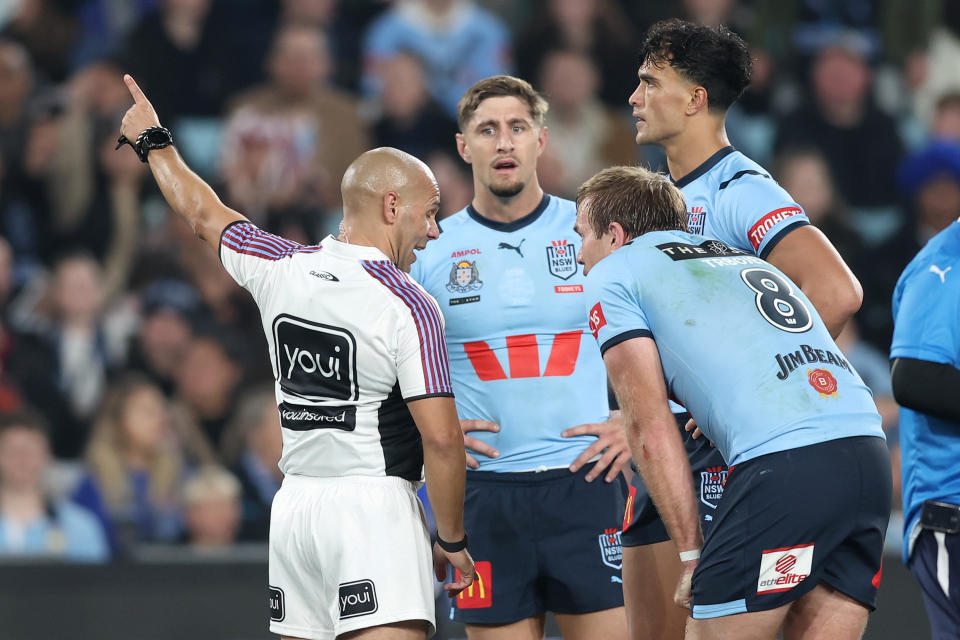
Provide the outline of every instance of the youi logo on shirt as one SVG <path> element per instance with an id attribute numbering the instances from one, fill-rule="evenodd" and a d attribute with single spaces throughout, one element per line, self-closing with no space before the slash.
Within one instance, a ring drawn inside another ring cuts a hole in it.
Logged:
<path id="1" fill-rule="evenodd" d="M 356 339 L 347 329 L 317 323 L 283 314 L 274 319 L 273 329 L 276 369 L 276 376 L 284 392 L 296 396 L 313 401 L 358 399 L 356 367 Z"/>

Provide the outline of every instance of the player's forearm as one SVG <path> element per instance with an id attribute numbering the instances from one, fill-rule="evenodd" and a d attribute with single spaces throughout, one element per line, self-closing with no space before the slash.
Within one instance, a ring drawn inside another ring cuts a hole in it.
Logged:
<path id="1" fill-rule="evenodd" d="M 223 226 L 221 218 L 229 211 L 209 185 L 190 169 L 172 145 L 162 149 L 155 149 L 149 152 L 148 163 L 155 179 L 171 209 L 189 223 L 196 234 L 204 240 L 212 244 L 219 241 L 219 233 Z"/>
<path id="2" fill-rule="evenodd" d="M 667 411 L 642 425 L 630 416 L 628 424 L 627 433 L 635 463 L 672 539 L 676 542 L 679 551 L 698 549 L 702 546 L 702 535 L 688 458 L 674 420 Z"/>
<path id="3" fill-rule="evenodd" d="M 462 437 L 458 427 L 459 443 L 452 437 L 446 443 L 424 441 L 424 462 L 427 491 L 437 524 L 438 534 L 441 539 L 451 542 L 460 541 L 464 537 L 463 512 L 466 460 Z"/>
<path id="4" fill-rule="evenodd" d="M 951 365 L 910 358 L 896 358 L 891 369 L 892 387 L 896 401 L 904 407 L 939 418 L 960 424 L 960 396 L 957 392 L 960 387 L 960 371 Z"/>

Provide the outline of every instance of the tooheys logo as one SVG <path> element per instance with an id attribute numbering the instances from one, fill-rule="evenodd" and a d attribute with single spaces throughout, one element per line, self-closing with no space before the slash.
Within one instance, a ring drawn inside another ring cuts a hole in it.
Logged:
<path id="1" fill-rule="evenodd" d="M 309 406 L 297 405 L 284 402 L 279 405 L 279 413 L 282 427 L 288 429 L 296 431 L 303 431 L 326 428 L 332 428 L 347 431 L 353 431 L 356 426 L 356 406 Z"/>
<path id="2" fill-rule="evenodd" d="M 270 586 L 269 588 L 268 603 L 271 620 L 279 622 L 284 620 L 285 614 L 284 592 L 280 589 L 276 587 Z"/>
<path id="3" fill-rule="evenodd" d="M 488 608 L 492 606 L 492 566 L 490 561 L 478 561 L 474 564 L 477 575 L 475 582 L 458 594 L 455 601 L 457 609 Z M 459 580 L 462 572 L 455 570 L 455 580 Z"/>
<path id="4" fill-rule="evenodd" d="M 283 314 L 274 319 L 273 332 L 275 349 L 276 377 L 285 393 L 313 401 L 332 400 L 358 400 L 356 365 L 356 340 L 348 330 L 318 323 Z"/>
<path id="5" fill-rule="evenodd" d="M 339 603 L 341 620 L 374 613 L 378 610 L 378 606 L 374 584 L 370 579 L 339 584 Z"/>
<path id="6" fill-rule="evenodd" d="M 801 209 L 797 207 L 786 207 L 769 212 L 753 225 L 749 231 L 748 236 L 755 250 L 759 250 L 761 244 L 766 235 L 772 228 L 785 219 L 803 214 Z"/>
<path id="7" fill-rule="evenodd" d="M 775 593 L 788 591 L 808 577 L 811 571 L 814 552 L 814 542 L 791 547 L 766 550 L 762 552 L 757 590 L 758 595 L 766 593 Z"/>

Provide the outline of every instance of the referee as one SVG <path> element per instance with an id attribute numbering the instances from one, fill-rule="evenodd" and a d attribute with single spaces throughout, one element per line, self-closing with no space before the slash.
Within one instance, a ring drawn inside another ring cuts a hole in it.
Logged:
<path id="1" fill-rule="evenodd" d="M 408 154 L 389 148 L 371 150 L 352 162 L 341 183 L 345 215 L 339 238 L 329 236 L 318 245 L 305 247 L 258 229 L 240 214 L 223 205 L 212 189 L 187 167 L 172 145 L 171 133 L 160 126 L 153 107 L 130 76 L 123 78 L 135 101 L 122 120 L 120 144 L 129 143 L 149 166 L 167 201 L 219 255 L 225 269 L 257 301 L 270 352 L 283 437 L 283 453 L 279 464 L 286 477 L 273 503 L 269 550 L 270 630 L 286 639 L 331 640 L 349 632 L 351 638 L 412 640 L 431 636 L 435 629 L 431 559 L 438 579 L 444 578 L 448 561 L 460 572 L 455 581 L 444 587 L 452 596 L 472 584 L 476 574 L 463 527 L 465 452 L 450 383 L 442 317 L 434 299 L 406 275 L 419 249 L 438 236 L 439 189 L 428 167 Z M 438 540 L 432 551 L 421 506 L 415 494 L 424 477 L 438 525 Z"/>

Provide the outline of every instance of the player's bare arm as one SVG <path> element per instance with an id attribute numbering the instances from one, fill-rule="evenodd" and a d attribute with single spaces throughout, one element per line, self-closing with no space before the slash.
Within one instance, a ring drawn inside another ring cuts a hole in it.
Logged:
<path id="1" fill-rule="evenodd" d="M 594 435 L 598 439 L 581 453 L 569 468 L 571 472 L 575 473 L 597 455 L 602 455 L 586 475 L 584 480 L 591 482 L 605 472 L 605 482 L 612 482 L 616 477 L 629 463 L 631 455 L 623 417 L 621 411 L 612 411 L 608 420 L 604 422 L 579 425 L 565 430 L 560 434 L 565 438 L 583 435 Z"/>
<path id="2" fill-rule="evenodd" d="M 219 250 L 220 237 L 224 228 L 234 221 L 245 220 L 244 216 L 223 204 L 211 187 L 189 168 L 173 146 L 150 151 L 147 160 L 154 177 L 170 207 L 190 224 L 196 234 L 215 250 Z M 160 126 L 159 118 L 150 102 L 130 75 L 124 75 L 124 81 L 134 100 L 133 104 L 123 117 L 120 134 L 133 142 L 147 128 Z"/>
<path id="3" fill-rule="evenodd" d="M 623 412 L 627 435 L 635 462 L 679 552 L 698 552 L 703 542 L 689 461 L 669 406 L 659 355 L 655 342 L 649 338 L 633 338 L 609 348 L 604 355 L 607 371 Z M 678 605 L 690 606 L 690 581 L 698 560 L 694 558 L 683 563 L 681 578 L 674 597 Z"/>
<path id="4" fill-rule="evenodd" d="M 833 338 L 838 336 L 849 319 L 860 307 L 863 299 L 863 292 L 860 283 L 828 239 L 820 230 L 810 224 L 790 232 L 775 246 L 766 259 L 798 284 L 811 301 L 823 320 Z"/>
<path id="5" fill-rule="evenodd" d="M 431 397 L 408 402 L 408 407 L 421 435 L 427 491 L 436 519 L 439 539 L 454 544 L 464 539 L 463 511 L 466 459 L 463 436 L 457 415 L 455 402 L 452 397 Z M 472 583 L 475 577 L 474 563 L 466 549 L 454 552 L 444 551 L 438 544 L 434 546 L 434 566 L 438 580 L 444 580 L 448 562 L 461 572 L 460 579 L 443 586 L 450 596 L 455 596 Z"/>

